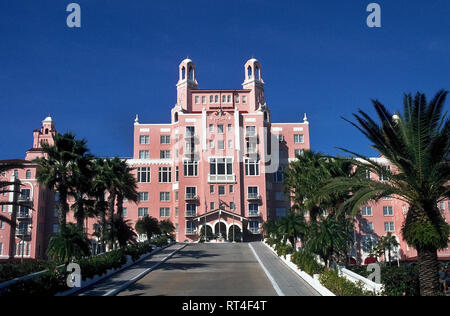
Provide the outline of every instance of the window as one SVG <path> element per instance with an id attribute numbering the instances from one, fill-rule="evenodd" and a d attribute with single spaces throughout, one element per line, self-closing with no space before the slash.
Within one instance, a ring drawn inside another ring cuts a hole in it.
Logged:
<path id="1" fill-rule="evenodd" d="M 257 176 L 260 174 L 259 171 L 259 161 L 258 161 L 251 159 L 245 159 L 245 175 L 248 176 Z"/>
<path id="2" fill-rule="evenodd" d="M 214 126 L 215 125 L 211 124 L 209 126 L 209 132 L 212 133 L 214 132 Z"/>
<path id="3" fill-rule="evenodd" d="M 210 149 L 214 148 L 214 140 L 209 140 L 209 148 L 212 148 Z"/>
<path id="4" fill-rule="evenodd" d="M 259 214 L 259 205 L 255 203 L 250 203 L 249 206 L 249 216 L 258 216 Z"/>
<path id="5" fill-rule="evenodd" d="M 31 170 L 26 170 L 26 179 L 31 179 Z"/>
<path id="6" fill-rule="evenodd" d="M 223 134 L 224 132 L 224 125 L 220 124 L 217 126 L 217 131 L 219 134 Z"/>
<path id="7" fill-rule="evenodd" d="M 259 222 L 257 221 L 250 221 L 249 224 L 249 230 L 251 233 L 258 234 L 259 232 Z"/>
<path id="8" fill-rule="evenodd" d="M 218 186 L 218 191 L 219 195 L 225 195 L 225 186 L 221 185 Z"/>
<path id="9" fill-rule="evenodd" d="M 170 144 L 170 135 L 161 135 L 160 138 L 160 143 L 163 144 Z"/>
<path id="10" fill-rule="evenodd" d="M 148 201 L 148 192 L 140 192 L 139 195 L 139 201 Z"/>
<path id="11" fill-rule="evenodd" d="M 127 208 L 123 208 L 122 213 L 122 214 L 124 218 L 127 217 Z"/>
<path id="12" fill-rule="evenodd" d="M 195 222 L 191 221 L 186 221 L 186 235 L 190 235 L 195 234 L 196 230 L 196 226 Z"/>
<path id="13" fill-rule="evenodd" d="M 170 150 L 161 150 L 160 153 L 160 158 L 163 159 L 170 159 Z"/>
<path id="14" fill-rule="evenodd" d="M 226 103 L 226 95 L 222 95 L 222 103 Z"/>
<path id="15" fill-rule="evenodd" d="M 236 208 L 235 203 L 234 202 L 230 202 L 230 210 L 235 210 Z"/>
<path id="16" fill-rule="evenodd" d="M 210 95 L 210 103 L 214 103 L 214 96 L 212 95 Z"/>
<path id="17" fill-rule="evenodd" d="M 235 103 L 239 104 L 240 103 L 240 99 L 239 95 L 236 95 L 235 98 Z"/>
<path id="18" fill-rule="evenodd" d="M 304 135 L 300 134 L 295 134 L 294 137 L 294 143 L 304 143 Z"/>
<path id="19" fill-rule="evenodd" d="M 256 135 L 256 126 L 246 126 L 246 137 L 255 137 Z"/>
<path id="20" fill-rule="evenodd" d="M 202 96 L 202 104 L 205 104 L 206 102 L 206 96 Z"/>
<path id="21" fill-rule="evenodd" d="M 247 103 L 247 96 L 242 96 L 242 103 L 245 104 Z"/>
<path id="22" fill-rule="evenodd" d="M 392 200 L 393 197 L 391 195 L 388 195 L 381 198 L 384 200 Z"/>
<path id="23" fill-rule="evenodd" d="M 440 202 L 440 210 L 445 211 L 445 206 L 444 202 Z"/>
<path id="24" fill-rule="evenodd" d="M 160 201 L 163 202 L 169 202 L 170 200 L 170 192 L 160 192 Z"/>
<path id="25" fill-rule="evenodd" d="M 138 208 L 138 215 L 139 217 L 143 217 L 148 216 L 148 208 Z"/>
<path id="26" fill-rule="evenodd" d="M 214 192 L 214 185 L 210 185 L 210 194 L 213 194 Z"/>
<path id="27" fill-rule="evenodd" d="M 276 216 L 279 217 L 285 217 L 286 215 L 286 208 L 276 208 Z"/>
<path id="28" fill-rule="evenodd" d="M 20 195 L 20 199 L 25 200 L 30 200 L 31 190 L 29 189 L 22 189 Z"/>
<path id="29" fill-rule="evenodd" d="M 232 140 L 228 140 L 228 148 L 231 148 L 229 149 L 233 148 L 233 141 Z"/>
<path id="30" fill-rule="evenodd" d="M 228 132 L 232 132 L 232 124 L 228 124 L 227 126 L 227 130 Z"/>
<path id="31" fill-rule="evenodd" d="M 150 168 L 148 167 L 139 167 L 138 170 L 138 182 L 141 183 L 150 183 Z"/>
<path id="32" fill-rule="evenodd" d="M 304 151 L 305 150 L 299 149 L 295 149 L 295 156 L 299 156 L 303 155 Z"/>
<path id="33" fill-rule="evenodd" d="M 214 98 L 214 102 L 217 103 L 219 103 L 219 97 L 217 94 Z"/>
<path id="34" fill-rule="evenodd" d="M 179 182 L 179 168 L 177 165 L 175 168 L 175 181 L 178 182 Z"/>
<path id="35" fill-rule="evenodd" d="M 195 135 L 195 127 L 193 126 L 186 126 L 186 136 L 189 137 L 194 137 Z"/>
<path id="36" fill-rule="evenodd" d="M 195 144 L 194 140 L 190 140 L 192 141 L 188 141 L 186 142 L 185 153 L 188 154 L 194 154 L 195 152 Z"/>
<path id="37" fill-rule="evenodd" d="M 196 204 L 193 204 L 189 203 L 191 204 L 186 204 L 186 216 L 193 217 L 197 216 L 196 215 Z"/>
<path id="38" fill-rule="evenodd" d="M 18 170 L 14 170 L 13 174 L 15 178 L 18 178 L 19 176 Z"/>
<path id="39" fill-rule="evenodd" d="M 177 207 L 175 207 L 175 217 L 178 218 L 179 214 L 179 208 Z"/>
<path id="40" fill-rule="evenodd" d="M 386 216 L 393 216 L 393 207 L 391 206 L 383 206 L 383 215 Z"/>
<path id="41" fill-rule="evenodd" d="M 160 217 L 170 217 L 170 208 L 160 208 Z"/>
<path id="42" fill-rule="evenodd" d="M 278 170 L 274 173 L 274 182 L 277 183 L 283 183 L 284 179 L 284 167 L 282 167 L 280 166 Z"/>
<path id="43" fill-rule="evenodd" d="M 368 226 L 368 230 L 371 232 L 373 232 L 374 228 L 373 227 L 373 223 L 372 222 L 368 222 L 367 224 Z"/>
<path id="44" fill-rule="evenodd" d="M 232 96 L 231 95 L 227 95 L 227 103 L 231 103 L 232 101 L 231 100 Z"/>
<path id="45" fill-rule="evenodd" d="M 233 185 L 229 185 L 229 193 L 233 193 L 234 191 L 234 186 Z"/>
<path id="46" fill-rule="evenodd" d="M 372 208 L 369 206 L 365 206 L 367 207 L 362 207 L 362 216 L 372 216 Z"/>
<path id="47" fill-rule="evenodd" d="M 278 201 L 284 201 L 285 199 L 284 200 L 284 196 L 283 192 L 275 192 L 275 200 Z"/>
<path id="48" fill-rule="evenodd" d="M 379 176 L 379 180 L 382 181 L 388 181 L 389 179 L 388 174 L 389 176 L 390 170 L 390 166 L 384 166 L 383 165 L 382 170 Z"/>
<path id="49" fill-rule="evenodd" d="M 198 161 L 191 161 L 185 160 L 184 163 L 184 176 L 187 177 L 197 177 L 198 175 Z"/>
<path id="50" fill-rule="evenodd" d="M 149 136 L 147 135 L 141 135 L 140 138 L 140 144 L 149 144 Z"/>
<path id="51" fill-rule="evenodd" d="M 199 96 L 195 96 L 195 104 L 198 104 L 199 102 Z"/>
<path id="52" fill-rule="evenodd" d="M 210 174 L 213 175 L 231 175 L 233 174 L 232 165 L 232 158 L 210 158 Z"/>
<path id="53" fill-rule="evenodd" d="M 196 187 L 186 187 L 186 198 L 195 198 L 196 196 Z"/>
<path id="54" fill-rule="evenodd" d="M 6 205 L 1 205 L 1 212 L 4 213 L 6 212 Z"/>
<path id="55" fill-rule="evenodd" d="M 394 222 L 385 222 L 384 224 L 385 232 L 394 232 Z"/>
<path id="56" fill-rule="evenodd" d="M 0 256 L 4 255 L 3 254 L 3 243 L 0 243 Z"/>
<path id="57" fill-rule="evenodd" d="M 218 149 L 220 150 L 224 150 L 224 140 L 219 140 L 218 143 Z"/>
<path id="58" fill-rule="evenodd" d="M 210 202 L 210 209 L 212 212 L 215 208 L 215 203 L 214 202 Z"/>
<path id="59" fill-rule="evenodd" d="M 248 198 L 258 198 L 258 187 L 254 186 L 249 186 L 248 189 Z"/>
<path id="60" fill-rule="evenodd" d="M 143 150 L 144 151 L 139 151 L 139 159 L 149 159 L 149 151 Z"/>
<path id="61" fill-rule="evenodd" d="M 4 221 L 0 221 L 0 229 L 3 229 L 1 230 L 5 229 L 5 225 Z"/>
<path id="62" fill-rule="evenodd" d="M 170 167 L 159 167 L 159 183 L 168 183 L 172 182 L 172 176 L 171 172 L 172 168 Z"/>

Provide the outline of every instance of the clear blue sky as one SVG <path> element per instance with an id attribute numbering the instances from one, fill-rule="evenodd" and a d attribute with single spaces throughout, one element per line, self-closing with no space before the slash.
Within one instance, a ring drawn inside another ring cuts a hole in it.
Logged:
<path id="1" fill-rule="evenodd" d="M 340 153 L 333 147 L 340 146 L 373 156 L 366 139 L 339 116 L 350 117 L 359 107 L 372 113 L 370 98 L 378 98 L 392 110 L 401 110 L 403 93 L 421 90 L 431 96 L 441 88 L 450 89 L 450 0 L 399 0 L 377 1 L 382 7 L 382 29 L 371 29 L 366 26 L 366 7 L 372 0 L 212 1 L 79 0 L 82 10 L 82 29 L 69 29 L 66 25 L 66 7 L 72 0 L 0 0 L 0 106 L 1 112 L 0 159 L 23 158 L 25 150 L 32 146 L 32 132 L 50 112 L 60 132 L 71 131 L 81 138 L 86 138 L 93 153 L 100 156 L 132 156 L 133 117 L 138 113 L 142 123 L 169 123 L 169 113 L 176 100 L 177 67 L 181 60 L 190 55 L 196 64 L 200 88 L 240 88 L 243 80 L 243 63 L 253 55 L 261 61 L 266 87 L 266 97 L 275 122 L 300 121 L 306 111 L 310 121 L 312 149 L 332 154 Z"/>

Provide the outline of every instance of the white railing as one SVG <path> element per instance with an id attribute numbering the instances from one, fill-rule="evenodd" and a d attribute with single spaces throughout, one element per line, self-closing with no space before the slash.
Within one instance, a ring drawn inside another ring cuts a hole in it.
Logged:
<path id="1" fill-rule="evenodd" d="M 213 175 L 209 174 L 208 177 L 208 183 L 235 183 L 236 181 L 236 177 L 234 174 L 230 175 Z"/>

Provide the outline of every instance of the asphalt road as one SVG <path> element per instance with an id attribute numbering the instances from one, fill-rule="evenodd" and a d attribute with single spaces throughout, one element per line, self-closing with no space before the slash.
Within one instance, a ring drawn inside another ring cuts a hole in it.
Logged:
<path id="1" fill-rule="evenodd" d="M 275 296 L 278 294 L 250 249 L 248 243 L 236 243 L 210 244 L 191 244 L 172 257 L 171 259 L 119 294 L 119 296 Z"/>

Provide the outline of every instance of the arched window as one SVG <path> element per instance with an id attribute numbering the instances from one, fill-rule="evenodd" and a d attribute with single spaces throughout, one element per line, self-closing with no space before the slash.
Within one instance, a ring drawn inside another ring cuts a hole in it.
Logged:
<path id="1" fill-rule="evenodd" d="M 247 73 L 249 79 L 251 79 L 253 75 L 252 72 L 252 67 L 250 66 L 248 66 Z"/>
<path id="2" fill-rule="evenodd" d="M 182 74 L 181 72 L 182 78 L 183 81 L 186 77 L 186 70 L 184 66 L 182 69 Z"/>
<path id="3" fill-rule="evenodd" d="M 174 115 L 174 122 L 178 122 L 178 113 L 177 111 Z"/>
<path id="4" fill-rule="evenodd" d="M 49 129 L 47 127 L 45 130 L 45 134 L 48 134 L 49 133 Z"/>
<path id="5" fill-rule="evenodd" d="M 26 179 L 31 179 L 31 170 L 26 170 Z"/>
<path id="6" fill-rule="evenodd" d="M 190 65 L 188 75 L 189 80 L 194 80 L 194 71 L 192 67 Z"/>
<path id="7" fill-rule="evenodd" d="M 261 75 L 260 68 L 257 66 L 256 65 L 255 74 L 256 78 L 260 80 L 261 79 Z"/>
<path id="8" fill-rule="evenodd" d="M 268 113 L 266 112 L 264 112 L 264 121 L 267 122 L 268 122 Z"/>

